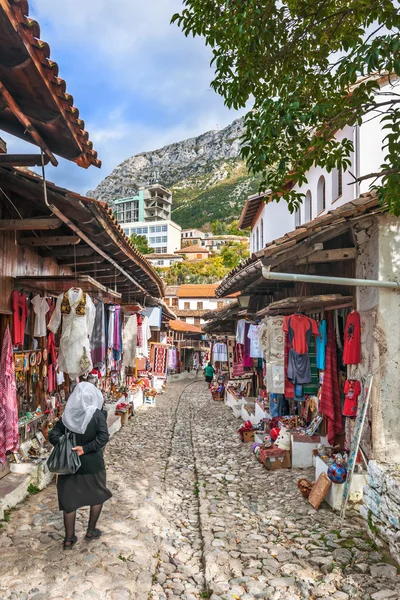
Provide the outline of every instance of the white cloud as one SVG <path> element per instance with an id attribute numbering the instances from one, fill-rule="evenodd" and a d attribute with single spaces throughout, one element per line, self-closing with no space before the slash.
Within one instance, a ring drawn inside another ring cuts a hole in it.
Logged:
<path id="1" fill-rule="evenodd" d="M 41 26 L 41 38 L 50 44 L 52 58 L 60 64 L 60 77 L 66 77 L 68 92 L 76 96 L 76 103 L 103 165 L 101 171 L 91 167 L 87 172 L 63 160 L 57 169 L 49 168 L 49 179 L 82 193 L 94 188 L 118 164 L 133 154 L 158 148 L 226 125 L 239 116 L 225 107 L 222 100 L 209 88 L 213 73 L 210 67 L 210 51 L 201 39 L 186 38 L 176 25 L 170 25 L 171 16 L 182 9 L 182 0 L 37 0 L 30 0 L 31 17 L 36 18 Z"/>

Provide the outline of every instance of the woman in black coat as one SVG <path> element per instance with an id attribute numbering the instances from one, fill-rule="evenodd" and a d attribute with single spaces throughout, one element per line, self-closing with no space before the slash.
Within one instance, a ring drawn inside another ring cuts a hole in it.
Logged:
<path id="1" fill-rule="evenodd" d="M 59 509 L 64 511 L 64 520 L 65 530 L 64 549 L 71 549 L 77 541 L 75 531 L 76 509 L 85 506 L 90 506 L 90 513 L 86 539 L 90 540 L 100 537 L 101 531 L 96 527 L 104 502 L 113 496 L 106 485 L 106 474 L 103 453 L 103 449 L 109 440 L 109 435 L 105 413 L 101 410 L 103 403 L 102 393 L 92 383 L 82 382 L 76 386 L 68 401 L 63 416 L 49 433 L 49 441 L 55 447 L 67 428 L 75 434 L 76 445 L 74 449 L 80 457 L 81 466 L 75 474 L 59 475 L 57 485 Z"/>

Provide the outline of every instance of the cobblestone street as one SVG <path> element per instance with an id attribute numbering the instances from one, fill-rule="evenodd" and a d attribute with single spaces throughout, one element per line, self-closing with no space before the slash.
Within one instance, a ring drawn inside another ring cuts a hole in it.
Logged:
<path id="1" fill-rule="evenodd" d="M 89 543 L 84 541 L 87 512 L 81 511 L 78 520 L 78 544 L 71 553 L 62 550 L 63 529 L 62 516 L 58 511 L 55 485 L 50 486 L 12 511 L 7 522 L 3 522 L 0 531 L 0 598 L 16 600 L 96 599 L 103 600 L 163 600 L 179 597 L 183 600 L 197 600 L 201 598 L 253 600 L 259 598 L 274 600 L 296 600 L 314 598 L 325 600 L 394 600 L 400 598 L 397 570 L 386 553 L 374 545 L 367 536 L 365 522 L 350 508 L 346 525 L 340 535 L 338 517 L 324 505 L 316 513 L 297 489 L 297 481 L 304 471 L 288 470 L 269 472 L 253 457 L 249 445 L 241 444 L 236 433 L 239 424 L 227 406 L 212 400 L 205 383 L 199 380 L 169 384 L 166 393 L 157 397 L 157 407 L 141 407 L 128 425 L 115 435 L 107 449 L 108 484 L 114 497 L 106 504 L 99 524 L 103 537 Z"/>

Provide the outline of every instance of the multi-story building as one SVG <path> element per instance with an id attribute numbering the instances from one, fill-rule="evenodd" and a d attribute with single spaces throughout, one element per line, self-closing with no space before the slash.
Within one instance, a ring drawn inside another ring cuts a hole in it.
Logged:
<path id="1" fill-rule="evenodd" d="M 154 254 L 172 254 L 181 247 L 181 227 L 171 220 L 172 193 L 158 183 L 149 186 L 140 188 L 135 196 L 119 199 L 114 202 L 116 210 L 116 216 L 126 235 L 138 234 L 146 237 L 150 246 L 154 249 Z"/>
<path id="2" fill-rule="evenodd" d="M 195 243 L 200 243 L 199 241 L 205 238 L 206 234 L 203 232 L 199 230 L 195 229 L 189 229 L 185 230 L 182 230 L 181 235 L 182 240 L 182 244 L 186 242 L 188 242 L 192 244 Z"/>
<path id="3" fill-rule="evenodd" d="M 241 243 L 247 246 L 249 245 L 250 241 L 247 236 L 233 235 L 215 235 L 208 233 L 206 233 L 201 241 L 201 245 L 211 251 L 211 252 L 218 253 L 221 251 L 222 246 L 229 243 Z"/>
<path id="4" fill-rule="evenodd" d="M 215 291 L 219 284 L 184 284 L 180 286 L 167 286 L 165 293 L 165 302 L 173 311 L 179 319 L 188 323 L 196 325 L 200 325 L 204 324 L 203 315 L 207 312 L 221 308 L 232 302 L 232 297 L 218 299 L 215 295 Z"/>

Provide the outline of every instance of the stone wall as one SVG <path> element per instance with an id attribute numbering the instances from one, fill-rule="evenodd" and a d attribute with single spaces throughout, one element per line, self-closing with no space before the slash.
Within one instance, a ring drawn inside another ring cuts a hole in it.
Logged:
<path id="1" fill-rule="evenodd" d="M 390 466 L 379 464 L 373 460 L 368 464 L 368 482 L 363 491 L 363 505 L 361 508 L 361 515 L 367 520 L 370 535 L 374 538 L 380 537 L 388 544 L 392 555 L 400 564 L 400 469 Z"/>

